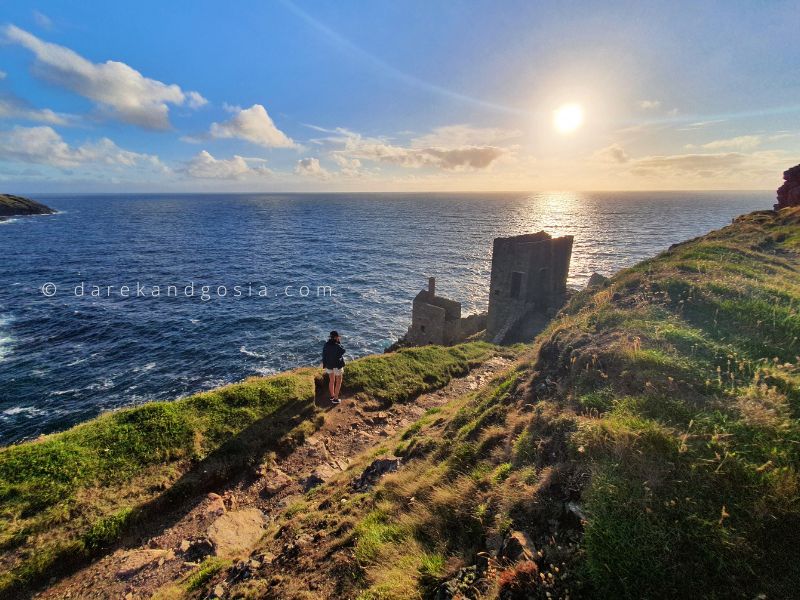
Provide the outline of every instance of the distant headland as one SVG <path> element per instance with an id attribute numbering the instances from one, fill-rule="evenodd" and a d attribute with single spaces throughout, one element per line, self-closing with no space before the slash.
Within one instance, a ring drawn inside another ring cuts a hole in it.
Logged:
<path id="1" fill-rule="evenodd" d="M 0 194 L 0 218 L 15 216 L 33 215 L 56 214 L 55 210 L 45 205 L 24 197 L 7 194 Z"/>

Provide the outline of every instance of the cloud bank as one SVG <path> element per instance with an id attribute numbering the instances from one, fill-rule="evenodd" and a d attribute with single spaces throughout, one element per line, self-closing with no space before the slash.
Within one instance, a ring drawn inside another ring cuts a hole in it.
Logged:
<path id="1" fill-rule="evenodd" d="M 72 146 L 65 142 L 57 132 L 48 126 L 26 127 L 17 126 L 10 130 L 0 131 L 0 160 L 5 160 L 38 164 L 64 168 L 75 167 L 89 163 L 129 167 L 144 166 L 162 172 L 166 169 L 157 156 L 124 150 L 106 137 L 94 142 L 88 142 L 78 147 Z"/>
<path id="2" fill-rule="evenodd" d="M 102 110 L 123 122 L 154 130 L 165 130 L 170 128 L 169 115 L 169 105 L 197 108 L 208 102 L 196 91 L 183 91 L 177 84 L 168 84 L 146 77 L 125 63 L 110 60 L 103 63 L 93 63 L 66 47 L 44 41 L 32 34 L 13 25 L 7 25 L 2 30 L 7 41 L 18 44 L 35 54 L 34 73 L 41 78 L 55 85 L 62 87 L 91 100 Z"/>
<path id="3" fill-rule="evenodd" d="M 251 166 L 248 161 L 252 162 L 265 163 L 263 159 L 247 159 L 236 154 L 230 159 L 217 159 L 204 149 L 187 162 L 181 171 L 193 178 L 210 179 L 226 179 L 230 180 L 241 179 L 252 176 L 261 177 L 272 175 L 271 170 L 264 166 Z"/>

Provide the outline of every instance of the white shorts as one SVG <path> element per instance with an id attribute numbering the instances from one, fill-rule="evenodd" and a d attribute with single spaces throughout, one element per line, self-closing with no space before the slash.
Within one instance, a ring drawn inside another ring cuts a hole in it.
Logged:
<path id="1" fill-rule="evenodd" d="M 342 376 L 343 374 L 344 368 L 335 368 L 331 369 L 327 368 L 326 367 L 325 372 L 330 375 L 331 374 L 337 376 Z"/>

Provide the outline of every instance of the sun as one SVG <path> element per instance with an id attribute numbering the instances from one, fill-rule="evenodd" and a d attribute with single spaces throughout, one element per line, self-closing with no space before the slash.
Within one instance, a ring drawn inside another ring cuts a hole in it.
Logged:
<path id="1" fill-rule="evenodd" d="M 584 118 L 584 112 L 582 106 L 576 103 L 563 105 L 554 111 L 554 127 L 561 133 L 570 133 L 576 130 L 582 125 Z"/>

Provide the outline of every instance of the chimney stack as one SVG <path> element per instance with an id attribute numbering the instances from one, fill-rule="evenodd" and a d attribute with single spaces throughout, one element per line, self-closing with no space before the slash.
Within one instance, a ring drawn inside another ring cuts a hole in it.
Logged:
<path id="1" fill-rule="evenodd" d="M 429 293 L 431 296 L 435 296 L 435 277 L 429 277 L 428 285 L 428 289 Z"/>

